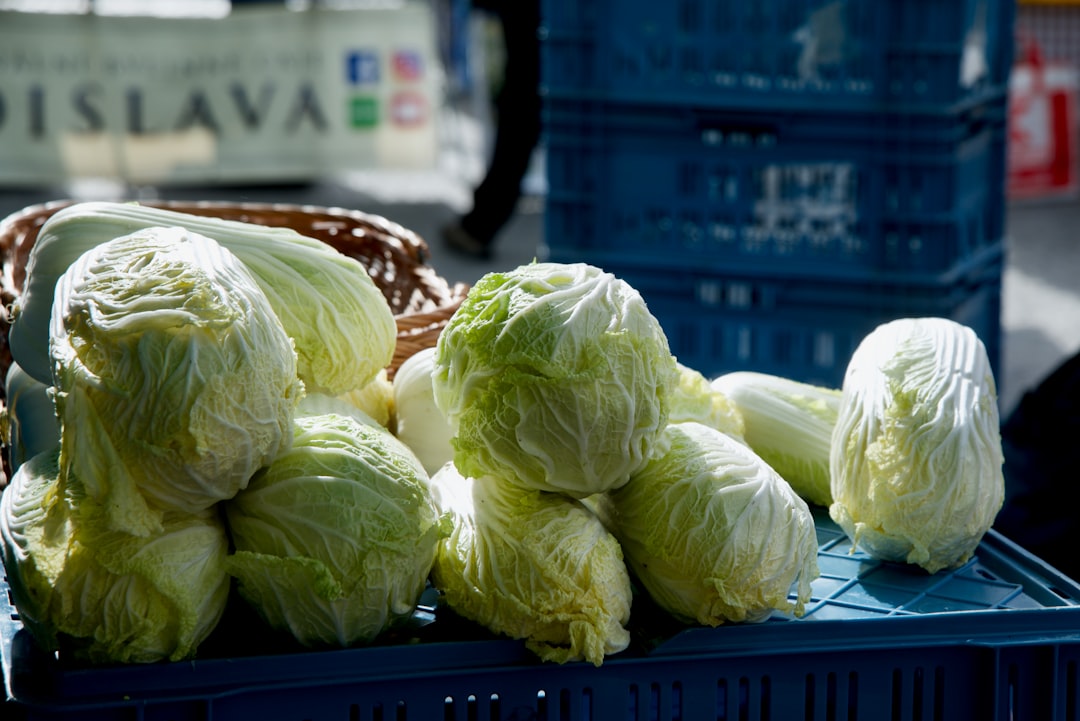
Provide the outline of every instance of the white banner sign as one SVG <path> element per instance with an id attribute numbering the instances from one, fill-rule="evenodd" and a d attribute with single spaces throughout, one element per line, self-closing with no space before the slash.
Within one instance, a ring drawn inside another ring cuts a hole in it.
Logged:
<path id="1" fill-rule="evenodd" d="M 138 183 L 161 184 L 311 179 L 328 172 L 372 168 L 425 168 L 435 164 L 435 123 L 440 82 L 431 7 L 426 3 L 408 3 L 383 9 L 290 11 L 282 7 L 240 7 L 224 18 L 168 18 L 0 13 L 0 183 L 7 185 L 51 183 L 73 178 L 110 177 Z"/>

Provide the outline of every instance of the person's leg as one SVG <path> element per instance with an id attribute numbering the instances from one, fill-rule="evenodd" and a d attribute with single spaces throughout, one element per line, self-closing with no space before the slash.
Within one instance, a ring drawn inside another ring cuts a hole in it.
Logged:
<path id="1" fill-rule="evenodd" d="M 504 79 L 496 100 L 496 134 L 491 160 L 484 178 L 475 190 L 472 209 L 463 217 L 457 228 L 449 228 L 444 231 L 447 242 L 457 250 L 479 256 L 488 254 L 497 234 L 513 215 L 520 197 L 522 182 L 541 133 L 541 102 L 539 94 L 540 54 L 537 32 L 539 25 L 538 3 L 516 2 L 500 13 L 506 47 Z"/>

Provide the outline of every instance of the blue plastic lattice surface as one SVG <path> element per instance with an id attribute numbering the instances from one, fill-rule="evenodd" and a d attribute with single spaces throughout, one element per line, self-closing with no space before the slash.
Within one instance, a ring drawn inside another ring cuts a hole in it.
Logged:
<path id="1" fill-rule="evenodd" d="M 9 599 L 0 623 L 0 651 L 8 690 L 27 719 L 168 719 L 275 718 L 283 721 L 381 719 L 543 719 L 635 721 L 809 719 L 843 718 L 855 721 L 877 721 L 882 718 L 972 720 L 1027 718 L 1064 721 L 1075 718 L 1080 642 L 1080 586 L 992 531 L 969 562 L 957 570 L 931 575 L 902 565 L 878 562 L 856 551 L 822 509 L 816 509 L 822 575 L 814 584 L 814 600 L 801 620 L 778 615 L 764 623 L 702 628 L 675 628 L 668 637 L 608 658 L 602 666 L 542 664 L 519 643 L 466 628 L 432 636 L 430 630 L 454 622 L 439 610 L 423 609 L 411 636 L 365 648 L 299 652 L 294 649 L 244 654 L 251 637 L 229 639 L 236 655 L 203 657 L 189 662 L 143 666 L 83 667 L 42 652 L 21 626 Z"/>

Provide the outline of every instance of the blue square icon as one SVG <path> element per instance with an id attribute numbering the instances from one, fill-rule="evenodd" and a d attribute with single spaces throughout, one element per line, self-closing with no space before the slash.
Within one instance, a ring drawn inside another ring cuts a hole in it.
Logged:
<path id="1" fill-rule="evenodd" d="M 346 76 L 349 84 L 356 85 L 374 84 L 379 82 L 379 59 L 377 53 L 371 50 L 355 50 L 346 53 Z"/>

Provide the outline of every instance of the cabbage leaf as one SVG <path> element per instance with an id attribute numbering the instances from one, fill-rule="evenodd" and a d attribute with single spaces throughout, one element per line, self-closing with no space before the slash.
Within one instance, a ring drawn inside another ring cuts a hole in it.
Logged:
<path id="1" fill-rule="evenodd" d="M 439 336 L 433 378 L 435 402 L 453 429 L 454 463 L 465 476 L 492 475 L 529 489 L 560 492 L 580 498 L 623 484 L 646 461 L 652 444 L 667 422 L 670 395 L 677 380 L 676 364 L 660 325 L 636 290 L 611 274 L 585 264 L 531 263 L 504 273 L 489 273 L 476 283 Z"/>
<path id="2" fill-rule="evenodd" d="M 54 365 L 55 401 L 61 429 L 60 477 L 78 476 L 90 496 L 105 506 L 115 528 L 142 535 L 160 530 L 161 513 L 168 510 L 196 513 L 236 494 L 255 471 L 289 446 L 293 412 L 304 391 L 297 377 L 294 348 L 262 291 L 235 256 L 215 241 L 179 228 L 150 228 L 100 244 L 79 258 L 60 278 L 53 310 L 50 349 Z"/>
<path id="3" fill-rule="evenodd" d="M 249 486 L 225 504 L 227 523 L 237 550 L 227 561 L 228 572 L 238 579 L 238 593 L 275 628 L 290 632 L 299 642 L 312 647 L 340 647 L 369 642 L 397 622 L 411 616 L 425 588 L 439 539 L 448 532 L 448 521 L 438 516 L 428 487 L 426 473 L 415 456 L 383 427 L 331 413 L 295 418 L 293 446 L 254 476 Z"/>
<path id="4" fill-rule="evenodd" d="M 432 493 L 438 508 L 453 518 L 453 532 L 440 543 L 431 578 L 451 609 L 495 632 L 520 640 L 543 660 L 559 663 L 585 660 L 599 667 L 607 656 L 620 652 L 630 644 L 627 628 L 633 594 L 620 546 L 597 517 L 579 501 L 562 494 L 523 490 L 490 476 L 475 479 L 464 476 L 449 462 L 431 478 Z"/>
<path id="5" fill-rule="evenodd" d="M 811 583 L 818 575 L 816 530 L 808 506 L 775 471 L 741 442 L 715 429 L 694 421 L 668 425 L 655 456 L 623 486 L 594 499 L 595 506 L 622 546 L 629 565 L 654 602 L 682 622 L 713 626 L 729 622 L 762 621 L 775 611 L 801 613 L 810 597 Z"/>

